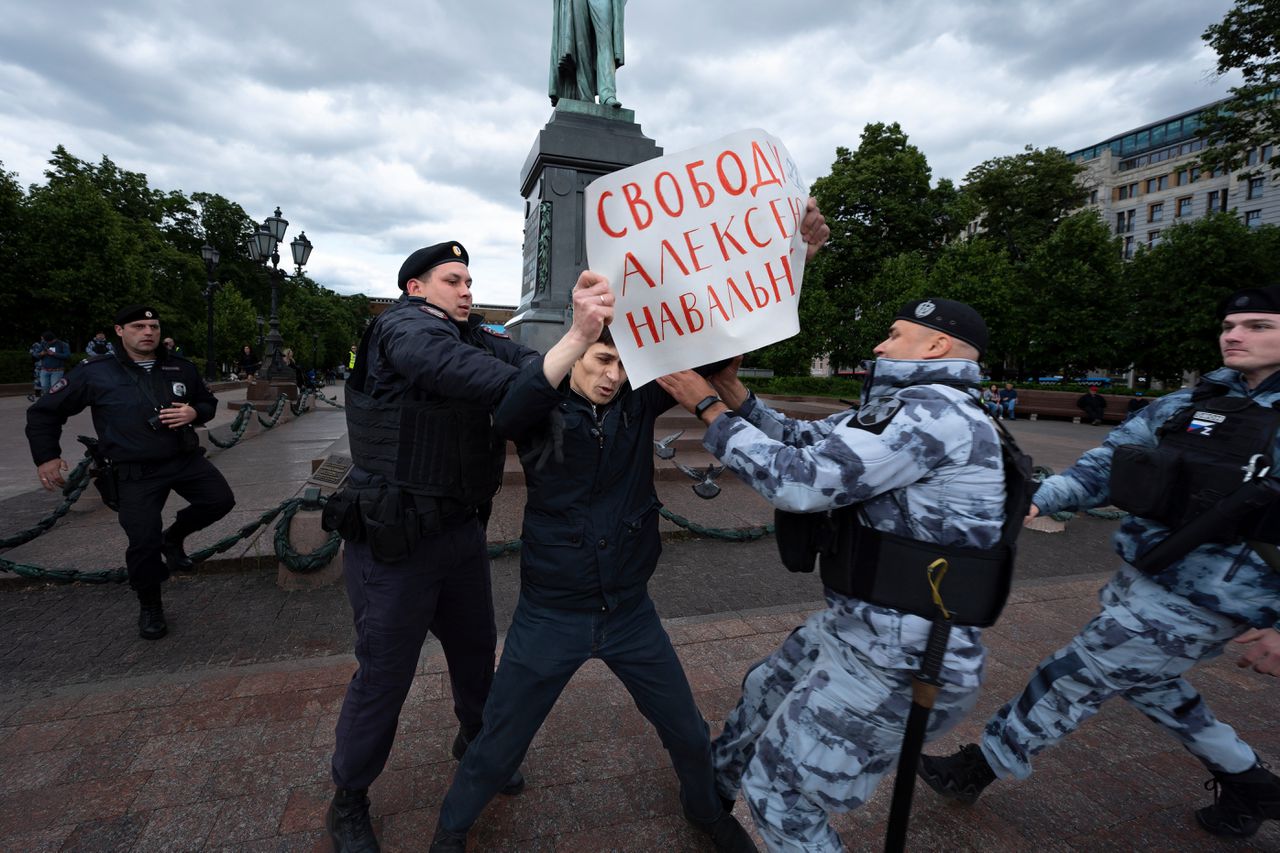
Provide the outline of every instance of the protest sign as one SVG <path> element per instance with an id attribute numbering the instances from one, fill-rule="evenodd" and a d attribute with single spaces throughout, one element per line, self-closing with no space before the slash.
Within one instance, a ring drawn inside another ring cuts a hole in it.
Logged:
<path id="1" fill-rule="evenodd" d="M 780 140 L 761 129 L 737 132 L 711 143 L 659 158 L 598 178 L 585 189 L 587 266 L 608 277 L 617 299 L 611 332 L 634 388 L 659 376 L 743 353 L 790 337 L 799 331 L 797 310 L 806 251 L 799 230 L 808 194 L 796 165 Z"/>

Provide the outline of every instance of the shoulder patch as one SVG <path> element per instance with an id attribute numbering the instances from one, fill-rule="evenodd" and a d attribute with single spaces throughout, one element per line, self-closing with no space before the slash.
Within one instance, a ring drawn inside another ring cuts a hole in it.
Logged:
<path id="1" fill-rule="evenodd" d="M 68 383 L 67 379 L 64 377 L 50 387 L 48 394 L 55 394 L 64 389 Z"/>
<path id="2" fill-rule="evenodd" d="M 510 335 L 504 331 L 498 331 L 498 330 L 486 325 L 482 325 L 480 328 L 492 336 L 504 339 L 510 339 Z"/>
<path id="3" fill-rule="evenodd" d="M 903 406 L 903 401 L 893 398 L 882 398 L 865 402 L 854 414 L 850 421 L 851 426 L 876 434 L 881 434 Z"/>
<path id="4" fill-rule="evenodd" d="M 431 305 L 424 305 L 419 308 L 423 312 L 441 319 L 448 319 L 448 315 L 442 310 Z"/>

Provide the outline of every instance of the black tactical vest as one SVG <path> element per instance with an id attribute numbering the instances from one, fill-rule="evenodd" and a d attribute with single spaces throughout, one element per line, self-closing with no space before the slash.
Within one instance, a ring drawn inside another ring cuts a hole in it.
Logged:
<path id="1" fill-rule="evenodd" d="M 781 558 L 790 571 L 812 571 L 815 558 L 820 558 L 820 572 L 824 585 L 837 593 L 855 597 L 872 604 L 931 619 L 944 619 L 956 625 L 986 627 L 997 621 L 1010 591 L 1016 553 L 1016 541 L 1036 487 L 1032 474 L 1032 462 L 1000 422 L 994 421 L 1000 443 L 1006 491 L 1005 516 L 999 543 L 991 549 L 964 548 L 920 541 L 872 529 L 861 522 L 858 504 L 828 512 L 800 514 L 775 511 L 776 535 Z"/>
<path id="2" fill-rule="evenodd" d="M 357 354 L 355 367 L 346 387 L 346 414 L 352 458 L 357 466 L 415 494 L 451 499 L 473 507 L 491 499 L 501 484 L 506 443 L 495 434 L 489 407 L 456 399 L 432 401 L 401 399 L 390 401 L 376 400 L 364 391 L 368 380 L 368 350 L 377 322 L 365 332 Z"/>
<path id="3" fill-rule="evenodd" d="M 1280 409 L 1262 406 L 1245 397 L 1226 396 L 1222 385 L 1204 383 L 1194 391 L 1189 405 L 1174 414 L 1157 429 L 1158 446 L 1124 445 L 1115 449 L 1111 470 L 1110 485 L 1112 504 L 1137 516 L 1176 530 L 1193 521 L 1255 477 L 1264 476 L 1273 463 L 1273 450 L 1280 425 Z M 1232 543 L 1244 538 L 1253 538 L 1263 520 L 1263 513 L 1254 511 L 1215 531 L 1210 541 Z"/>

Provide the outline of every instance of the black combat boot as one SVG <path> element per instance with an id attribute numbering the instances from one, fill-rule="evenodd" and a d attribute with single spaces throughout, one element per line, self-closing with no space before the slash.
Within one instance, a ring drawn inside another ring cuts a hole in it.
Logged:
<path id="1" fill-rule="evenodd" d="M 167 628 L 159 585 L 143 590 L 137 591 L 140 607 L 138 623 L 140 637 L 149 640 L 157 640 L 167 635 Z"/>
<path id="2" fill-rule="evenodd" d="M 715 850 L 725 853 L 757 853 L 757 848 L 747 832 L 732 814 L 730 810 L 726 808 L 718 818 L 709 822 L 696 820 L 685 810 L 685 817 L 694 827 L 708 835 L 712 842 Z"/>
<path id="3" fill-rule="evenodd" d="M 183 546 L 183 539 L 171 536 L 172 527 L 164 531 L 162 535 L 162 554 L 171 572 L 189 572 L 194 570 L 194 563 L 186 553 Z"/>
<path id="4" fill-rule="evenodd" d="M 1252 836 L 1266 819 L 1280 819 L 1280 778 L 1269 771 L 1265 765 L 1259 763 L 1247 771 L 1231 774 L 1213 771 L 1213 778 L 1205 782 L 1205 788 L 1214 790 L 1214 804 L 1197 810 L 1196 817 L 1201 826 L 1214 835 L 1241 838 Z"/>
<path id="5" fill-rule="evenodd" d="M 428 853 L 465 853 L 466 847 L 466 832 L 459 833 L 446 829 L 438 822 Z"/>
<path id="6" fill-rule="evenodd" d="M 983 790 L 997 778 L 977 744 L 965 744 L 953 755 L 944 757 L 921 755 L 917 771 L 919 777 L 938 793 L 945 797 L 968 805 L 976 802 Z"/>
<path id="7" fill-rule="evenodd" d="M 370 803 L 366 789 L 353 790 L 338 788 L 326 814 L 326 826 L 336 853 L 378 853 L 380 847 L 372 827 L 369 812 Z"/>
<path id="8" fill-rule="evenodd" d="M 524 790 L 526 783 L 521 771 L 518 767 L 506 784 L 500 789 L 500 793 L 510 796 L 518 795 Z M 474 736 L 468 737 L 464 730 L 460 728 L 452 745 L 452 755 L 456 760 L 461 761 L 467 750 L 471 741 Z"/>

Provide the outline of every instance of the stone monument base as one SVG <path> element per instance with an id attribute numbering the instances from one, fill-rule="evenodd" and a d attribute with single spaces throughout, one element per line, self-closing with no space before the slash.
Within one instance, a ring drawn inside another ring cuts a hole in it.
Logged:
<path id="1" fill-rule="evenodd" d="M 631 110 L 560 98 L 551 117 L 534 142 L 521 173 L 521 194 L 526 199 L 522 287 L 519 308 L 505 325 L 514 340 L 544 353 L 560 339 L 568 325 L 572 291 L 580 272 L 586 268 L 584 192 L 587 185 L 600 176 L 661 156 L 663 150 L 651 139 L 644 136 Z"/>

